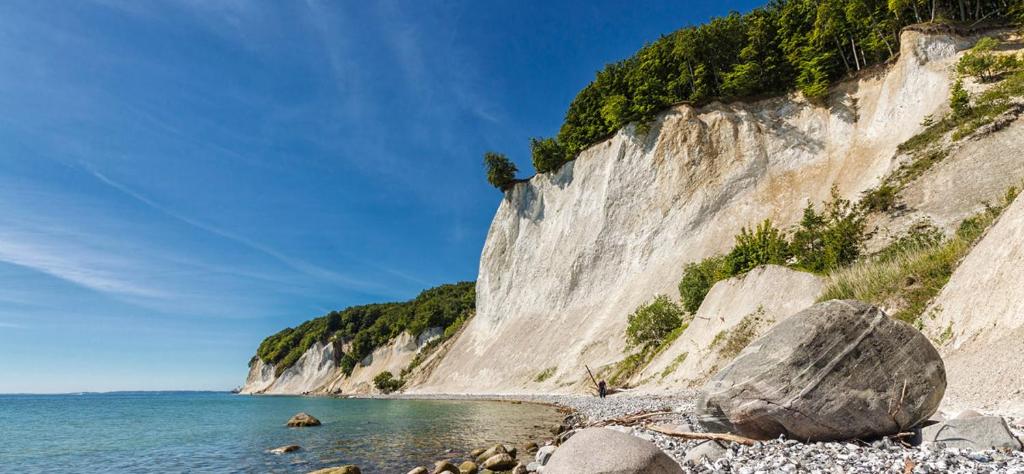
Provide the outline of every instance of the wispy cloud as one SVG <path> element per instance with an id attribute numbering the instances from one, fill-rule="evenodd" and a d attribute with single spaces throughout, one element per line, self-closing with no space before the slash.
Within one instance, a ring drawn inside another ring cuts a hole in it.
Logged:
<path id="1" fill-rule="evenodd" d="M 321 267 L 298 258 L 291 257 L 270 247 L 245 237 L 193 218 L 186 216 L 164 206 L 98 171 L 91 169 L 86 165 L 90 173 L 103 183 L 147 206 L 167 216 L 193 227 L 210 233 L 266 255 L 305 275 L 337 284 L 345 288 L 364 291 L 379 289 L 378 285 L 370 284 L 364 280 L 346 275 Z"/>
<path id="2" fill-rule="evenodd" d="M 95 251 L 87 246 L 79 245 L 72 249 L 46 242 L 29 232 L 6 231 L 0 234 L 0 261 L 35 270 L 97 291 L 127 295 L 155 298 L 167 297 L 168 293 L 134 282 L 125 275 L 132 273 L 126 269 L 125 262 L 108 253 Z M 112 272 L 103 268 L 122 267 L 125 272 Z"/>

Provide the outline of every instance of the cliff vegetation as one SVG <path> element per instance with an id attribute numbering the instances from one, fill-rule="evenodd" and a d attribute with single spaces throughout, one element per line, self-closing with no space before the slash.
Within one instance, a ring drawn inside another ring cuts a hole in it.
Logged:
<path id="1" fill-rule="evenodd" d="M 294 328 L 287 328 L 263 340 L 256 354 L 264 363 L 273 364 L 278 375 L 293 364 L 316 342 L 326 343 L 331 342 L 346 349 L 337 351 L 338 364 L 346 374 L 350 374 L 356 363 L 404 331 L 417 336 L 429 327 L 445 327 L 445 335 L 450 336 L 464 322 L 475 306 L 475 282 L 461 282 L 454 284 L 446 284 L 423 291 L 413 300 L 404 302 L 373 304 L 350 307 L 341 311 L 333 311 L 321 317 L 307 321 Z"/>

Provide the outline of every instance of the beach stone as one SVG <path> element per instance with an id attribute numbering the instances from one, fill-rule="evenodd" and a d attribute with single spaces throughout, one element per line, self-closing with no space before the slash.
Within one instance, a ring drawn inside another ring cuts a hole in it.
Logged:
<path id="1" fill-rule="evenodd" d="M 973 409 L 968 409 L 959 413 L 955 418 L 958 419 L 967 419 L 972 418 L 983 417 L 983 414 Z"/>
<path id="2" fill-rule="evenodd" d="M 551 445 L 547 445 L 539 448 L 535 456 L 535 461 L 541 465 L 541 466 L 546 465 L 549 460 L 555 451 L 557 447 Z"/>
<path id="3" fill-rule="evenodd" d="M 476 462 L 483 464 L 487 460 L 496 455 L 501 454 L 507 454 L 507 451 L 504 446 L 500 444 L 496 444 L 482 453 L 476 457 Z"/>
<path id="4" fill-rule="evenodd" d="M 523 447 L 523 451 L 529 454 L 533 454 L 536 453 L 539 447 L 537 443 L 534 442 L 530 442 Z"/>
<path id="5" fill-rule="evenodd" d="M 478 468 L 477 464 L 471 461 L 465 461 L 459 465 L 458 469 L 460 474 L 478 474 Z"/>
<path id="6" fill-rule="evenodd" d="M 298 445 L 288 445 L 269 450 L 270 453 L 274 454 L 278 454 L 278 455 L 292 452 L 300 450 L 302 448 Z"/>
<path id="7" fill-rule="evenodd" d="M 554 452 L 547 464 L 543 466 L 544 474 L 569 474 L 578 473 L 601 474 L 674 474 L 683 472 L 680 465 L 652 443 L 644 441 L 636 437 L 606 428 L 587 428 L 579 431 L 569 440 Z"/>
<path id="8" fill-rule="evenodd" d="M 895 434 L 915 427 L 935 413 L 946 389 L 945 369 L 941 358 L 927 337 L 910 325 L 891 318 L 877 307 L 854 300 L 833 300 L 814 305 L 782 321 L 748 346 L 704 386 L 697 402 L 697 410 L 701 423 L 711 431 L 726 431 L 761 440 L 784 437 L 806 441 L 826 441 L 869 438 Z"/>
<path id="9" fill-rule="evenodd" d="M 1012 434 L 1003 417 L 993 416 L 975 416 L 977 417 L 957 418 L 925 427 L 922 431 L 924 443 L 943 443 L 948 448 L 976 450 L 1003 449 L 1022 450 L 1021 442 Z"/>
<path id="10" fill-rule="evenodd" d="M 535 462 L 530 462 L 526 467 L 527 472 L 537 472 L 542 465 L 538 462 L 534 461 Z"/>
<path id="11" fill-rule="evenodd" d="M 321 424 L 320 420 L 304 412 L 300 412 L 289 419 L 287 423 L 287 427 L 299 427 L 320 426 Z"/>
<path id="12" fill-rule="evenodd" d="M 512 470 L 511 473 L 514 474 L 525 474 L 528 472 L 526 467 L 522 463 L 518 463 Z"/>
<path id="13" fill-rule="evenodd" d="M 358 466 L 352 465 L 344 465 L 346 466 L 333 467 L 321 469 L 307 473 L 310 474 L 362 474 Z"/>
<path id="14" fill-rule="evenodd" d="M 429 474 L 430 471 L 427 468 L 420 466 L 413 469 L 406 474 Z"/>
<path id="15" fill-rule="evenodd" d="M 516 458 L 517 456 L 518 451 L 516 447 L 507 445 L 504 445 L 507 454 L 509 454 L 512 458 Z"/>
<path id="16" fill-rule="evenodd" d="M 452 463 L 448 461 L 443 460 L 435 462 L 435 467 L 431 474 L 443 474 L 447 473 L 454 474 L 460 474 L 460 469 Z"/>
<path id="17" fill-rule="evenodd" d="M 478 448 L 469 452 L 469 456 L 473 458 L 475 458 L 479 456 L 486 451 L 487 448 Z"/>
<path id="18" fill-rule="evenodd" d="M 556 441 L 556 445 L 560 445 L 564 443 L 572 437 L 578 430 L 570 430 L 562 433 L 557 437 Z"/>
<path id="19" fill-rule="evenodd" d="M 725 445 L 717 441 L 707 440 L 698 444 L 686 452 L 684 459 L 685 463 L 696 465 L 701 463 L 704 458 L 713 463 L 715 461 L 725 456 L 727 449 Z"/>
<path id="20" fill-rule="evenodd" d="M 500 453 L 493 456 L 484 461 L 482 465 L 483 468 L 498 471 L 503 471 L 511 469 L 516 465 L 516 461 L 507 453 Z"/>

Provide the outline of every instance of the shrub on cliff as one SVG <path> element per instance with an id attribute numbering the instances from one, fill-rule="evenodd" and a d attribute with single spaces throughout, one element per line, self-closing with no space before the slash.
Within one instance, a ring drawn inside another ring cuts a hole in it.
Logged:
<path id="1" fill-rule="evenodd" d="M 628 323 L 626 332 L 627 347 L 647 349 L 661 344 L 667 336 L 683 324 L 684 313 L 681 307 L 665 295 L 657 295 L 653 301 L 641 306 L 633 313 L 628 316 Z"/>
<path id="2" fill-rule="evenodd" d="M 375 387 L 383 392 L 383 393 L 388 394 L 398 390 L 404 385 L 404 379 L 396 379 L 390 371 L 382 371 L 374 377 L 373 382 Z"/>
<path id="3" fill-rule="evenodd" d="M 734 247 L 726 256 L 726 263 L 729 275 L 738 275 L 746 272 L 758 266 L 768 264 L 785 265 L 791 254 L 789 243 L 783 233 L 772 225 L 771 221 L 766 219 L 755 230 L 749 230 L 745 227 L 741 228 L 741 233 L 735 237 L 736 242 Z"/>
<path id="4" fill-rule="evenodd" d="M 716 282 L 729 277 L 729 273 L 724 255 L 704 259 L 699 262 L 689 264 L 685 267 L 683 276 L 678 286 L 683 308 L 690 313 L 695 313 L 711 288 Z"/>
<path id="5" fill-rule="evenodd" d="M 864 239 L 865 217 L 850 201 L 840 198 L 834 190 L 832 200 L 825 203 L 823 212 L 818 213 L 812 204 L 806 207 L 798 229 L 793 234 L 791 247 L 796 261 L 795 267 L 817 273 L 821 273 L 852 264 L 861 255 L 861 246 Z"/>
<path id="6" fill-rule="evenodd" d="M 558 170 L 567 160 L 565 151 L 558 141 L 552 138 L 532 138 L 530 145 L 533 164 L 538 173 L 543 173 Z"/>
<path id="7" fill-rule="evenodd" d="M 514 184 L 516 179 L 515 177 L 518 170 L 514 163 L 503 154 L 488 151 L 484 154 L 483 161 L 486 168 L 488 182 L 496 188 L 504 192 L 511 188 Z"/>

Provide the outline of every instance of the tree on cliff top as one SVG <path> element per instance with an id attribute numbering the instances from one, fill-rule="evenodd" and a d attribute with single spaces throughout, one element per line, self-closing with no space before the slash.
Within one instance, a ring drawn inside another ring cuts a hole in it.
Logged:
<path id="1" fill-rule="evenodd" d="M 490 184 L 496 188 L 504 192 L 511 188 L 515 184 L 517 170 L 517 166 L 503 154 L 489 151 L 484 153 L 483 161 L 487 171 L 487 179 Z"/>
<path id="2" fill-rule="evenodd" d="M 632 122 L 642 134 L 664 109 L 683 101 L 701 105 L 717 100 L 747 98 L 796 90 L 815 102 L 826 102 L 830 86 L 838 79 L 894 57 L 899 52 L 900 30 L 909 24 L 930 19 L 974 25 L 983 22 L 998 24 L 1009 19 L 1024 21 L 1024 8 L 1020 1 L 908 0 L 774 0 L 744 15 L 734 12 L 700 25 L 683 28 L 647 44 L 631 57 L 607 65 L 571 102 L 556 138 L 535 138 L 530 142 L 534 166 L 538 173 L 553 171 L 577 156 L 580 151 L 611 136 L 615 131 Z"/>

